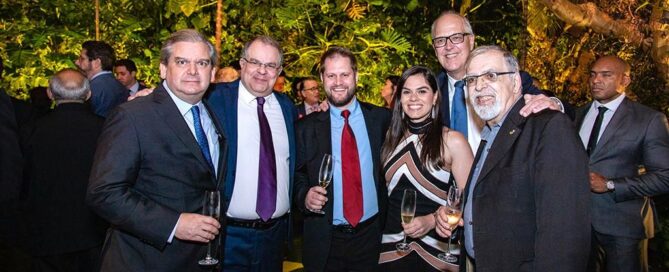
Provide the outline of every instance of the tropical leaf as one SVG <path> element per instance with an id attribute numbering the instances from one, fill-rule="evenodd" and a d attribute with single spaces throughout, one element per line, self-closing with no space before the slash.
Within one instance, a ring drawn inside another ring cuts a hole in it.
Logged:
<path id="1" fill-rule="evenodd" d="M 399 33 L 394 30 L 390 29 L 384 29 L 381 33 L 382 40 L 386 42 L 389 46 L 396 50 L 399 53 L 403 53 L 408 52 L 411 48 L 411 43 L 404 37 Z"/>
<path id="2" fill-rule="evenodd" d="M 346 11 L 348 17 L 354 20 L 359 20 L 363 18 L 364 18 L 367 7 L 359 4 L 353 1 L 349 6 Z"/>

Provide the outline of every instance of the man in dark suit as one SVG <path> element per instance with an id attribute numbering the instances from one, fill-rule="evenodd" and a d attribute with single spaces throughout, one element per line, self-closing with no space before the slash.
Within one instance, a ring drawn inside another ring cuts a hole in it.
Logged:
<path id="1" fill-rule="evenodd" d="M 92 96 L 90 100 L 91 106 L 95 114 L 100 116 L 106 118 L 110 111 L 120 104 L 127 101 L 128 95 L 128 89 L 116 79 L 112 73 L 115 57 L 113 49 L 109 44 L 101 41 L 87 41 L 82 44 L 82 49 L 79 57 L 75 62 L 76 66 L 87 76 L 90 81 Z"/>
<path id="2" fill-rule="evenodd" d="M 386 109 L 358 101 L 355 96 L 357 77 L 357 66 L 355 56 L 347 49 L 335 46 L 328 49 L 320 59 L 320 73 L 330 106 L 328 111 L 315 113 L 304 118 L 297 124 L 297 159 L 295 204 L 304 214 L 304 228 L 303 261 L 306 271 L 377 271 L 387 198 L 387 192 L 381 172 L 380 152 L 390 120 L 390 112 Z M 333 154 L 333 183 L 325 188 L 319 186 L 319 167 L 324 154 Z"/>
<path id="3" fill-rule="evenodd" d="M 229 142 L 229 152 L 225 159 L 228 171 L 225 177 L 226 185 L 222 190 L 225 203 L 223 211 L 226 217 L 226 238 L 223 245 L 225 257 L 223 271 L 280 271 L 282 266 L 284 246 L 288 240 L 289 226 L 290 199 L 295 161 L 294 123 L 297 114 L 292 101 L 285 95 L 272 90 L 276 79 L 282 69 L 283 54 L 280 46 L 272 37 L 260 36 L 246 43 L 242 51 L 240 80 L 217 85 L 208 98 L 215 114 L 221 121 Z"/>
<path id="4" fill-rule="evenodd" d="M 464 248 L 461 269 L 474 268 L 476 272 L 491 271 L 568 271 L 572 272 L 585 271 L 589 254 L 590 228 L 589 190 L 587 180 L 586 156 L 567 116 L 554 111 L 547 111 L 524 117 L 518 112 L 526 104 L 522 97 L 518 63 L 511 53 L 497 46 L 484 46 L 473 50 L 468 58 L 465 78 L 470 102 L 479 117 L 487 123 L 482 133 L 482 142 L 478 150 L 468 183 L 463 193 Z M 445 213 L 439 213 L 437 231 L 443 235 L 450 235 Z"/>
<path id="5" fill-rule="evenodd" d="M 0 203 L 18 199 L 19 192 L 21 168 L 21 155 L 19 141 L 17 131 L 17 125 L 13 106 L 10 98 L 4 91 L 0 89 L 0 139 L 2 139 L 0 142 L 0 186 L 4 188 L 4 193 L 0 194 Z M 2 59 L 0 59 L 0 81 L 2 78 L 2 72 L 3 68 Z"/>
<path id="6" fill-rule="evenodd" d="M 129 91 L 130 96 L 134 95 L 140 90 L 146 89 L 148 87 L 137 80 L 137 74 L 138 70 L 133 60 L 127 59 L 122 59 L 114 62 L 114 71 L 117 80 L 125 86 Z"/>
<path id="7" fill-rule="evenodd" d="M 102 253 L 102 271 L 199 271 L 198 260 L 204 257 L 208 242 L 213 241 L 221 226 L 218 219 L 201 215 L 205 191 L 223 189 L 224 160 L 226 144 L 216 119 L 207 103 L 201 101 L 216 67 L 217 58 L 215 49 L 208 39 L 196 31 L 187 29 L 174 32 L 164 44 L 161 50 L 160 74 L 163 81 L 152 94 L 121 105 L 108 118 L 99 140 L 88 188 L 87 202 L 98 214 L 111 223 Z"/>
<path id="8" fill-rule="evenodd" d="M 652 238 L 655 232 L 654 224 L 655 219 L 654 206 L 651 197 L 669 192 L 669 130 L 666 117 L 661 113 L 625 98 L 625 90 L 630 82 L 630 66 L 617 56 L 605 56 L 597 60 L 591 68 L 589 83 L 594 101 L 577 110 L 577 119 L 581 141 L 589 154 L 590 180 L 593 215 L 592 220 L 593 250 L 590 267 L 592 271 L 647 271 L 647 239 Z"/>
<path id="9" fill-rule="evenodd" d="M 431 29 L 432 42 L 436 56 L 443 69 L 437 78 L 442 94 L 442 120 L 444 125 L 463 133 L 473 150 L 477 150 L 481 138 L 480 134 L 485 124 L 475 113 L 466 99 L 466 91 L 462 82 L 465 75 L 465 63 L 470 53 L 475 47 L 475 35 L 468 19 L 454 11 L 450 10 L 442 13 L 433 23 Z M 528 87 L 521 90 L 525 94 L 526 106 L 522 108 L 521 113 L 524 116 L 547 109 L 558 110 L 563 110 L 561 101 L 554 97 L 546 97 L 539 89 L 531 87 L 531 83 L 522 82 Z M 530 81 L 532 77 L 527 77 Z"/>
<path id="10" fill-rule="evenodd" d="M 319 100 L 320 98 L 320 90 L 318 81 L 312 77 L 307 77 L 299 80 L 299 81 L 295 86 L 296 91 L 302 99 L 302 103 L 296 105 L 298 113 L 298 120 L 312 113 L 321 111 Z"/>
<path id="11" fill-rule="evenodd" d="M 85 205 L 85 195 L 98 137 L 102 128 L 104 119 L 94 114 L 84 102 L 90 97 L 89 81 L 79 71 L 72 69 L 65 69 L 56 73 L 49 82 L 48 96 L 57 104 L 55 109 L 42 118 L 22 129 L 22 147 L 25 159 L 24 176 L 25 181 L 21 215 L 25 218 L 26 244 L 29 252 L 33 257 L 33 271 L 98 271 L 99 256 L 105 233 L 106 224 Z M 62 159 L 65 153 L 68 159 Z"/>

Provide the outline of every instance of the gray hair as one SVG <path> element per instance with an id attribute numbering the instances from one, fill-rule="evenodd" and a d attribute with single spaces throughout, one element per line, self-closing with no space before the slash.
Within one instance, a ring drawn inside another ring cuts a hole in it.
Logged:
<path id="1" fill-rule="evenodd" d="M 457 12 L 453 10 L 446 10 L 441 13 L 433 22 L 431 26 L 431 34 L 432 38 L 436 38 L 434 36 L 434 31 L 436 27 L 436 22 L 442 17 L 448 15 L 453 15 L 458 17 L 462 19 L 464 27 L 464 32 L 474 34 L 473 30 L 470 23 L 468 19 Z"/>
<path id="2" fill-rule="evenodd" d="M 182 42 L 203 43 L 208 47 L 209 51 L 209 55 L 212 67 L 216 67 L 218 64 L 218 59 L 216 51 L 212 43 L 203 35 L 197 31 L 192 29 L 182 29 L 171 34 L 169 38 L 165 41 L 161 49 L 160 56 L 160 62 L 165 65 L 167 65 L 173 51 L 173 46 L 175 43 Z"/>
<path id="3" fill-rule="evenodd" d="M 76 69 L 67 68 L 57 72 L 49 81 L 49 88 L 52 94 L 53 98 L 56 102 L 63 100 L 85 101 L 90 91 L 90 86 L 88 78 Z"/>
<path id="4" fill-rule="evenodd" d="M 482 54 L 494 51 L 501 53 L 507 66 L 511 71 L 515 72 L 519 72 L 519 65 L 517 60 L 515 56 L 511 52 L 496 45 L 488 45 L 486 46 L 480 46 L 476 48 L 470 53 L 465 65 L 465 68 L 468 68 L 470 63 L 473 58 Z"/>
<path id="5" fill-rule="evenodd" d="M 247 58 L 248 50 L 251 45 L 255 42 L 257 41 L 262 43 L 266 45 L 269 45 L 275 48 L 276 48 L 279 53 L 279 61 L 278 65 L 281 66 L 283 62 L 283 51 L 281 48 L 280 44 L 274 39 L 268 36 L 262 35 L 256 37 L 249 41 L 245 43 L 241 53 L 241 58 Z"/>

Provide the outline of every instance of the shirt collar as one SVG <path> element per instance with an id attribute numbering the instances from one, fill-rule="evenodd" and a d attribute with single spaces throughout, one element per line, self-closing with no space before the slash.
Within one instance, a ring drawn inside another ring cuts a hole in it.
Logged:
<path id="1" fill-rule="evenodd" d="M 201 107 L 202 102 L 200 101 L 194 105 L 191 104 L 182 100 L 175 95 L 174 94 L 169 88 L 166 82 L 167 81 L 163 81 L 163 86 L 176 105 L 180 112 L 182 116 L 185 116 L 190 110 L 193 106 L 198 106 L 200 109 Z"/>
<path id="2" fill-rule="evenodd" d="M 345 110 L 349 110 L 350 114 L 350 116 L 352 116 L 358 112 L 360 107 L 356 97 L 354 96 L 351 103 Z M 341 115 L 342 110 L 329 103 L 329 106 L 331 118 L 335 118 L 344 119 Z"/>
<path id="3" fill-rule="evenodd" d="M 98 72 L 98 73 L 93 76 L 92 76 L 90 80 L 92 80 L 99 76 L 106 74 L 111 74 L 111 71 L 104 71 L 105 70 Z"/>
<path id="4" fill-rule="evenodd" d="M 618 97 L 611 101 L 607 103 L 603 104 L 596 100 L 594 100 L 593 104 L 593 108 L 597 108 L 600 106 L 604 106 L 609 110 L 612 112 L 615 112 L 624 99 L 625 98 L 625 94 L 623 91 Z"/>
<path id="5" fill-rule="evenodd" d="M 243 103 L 248 104 L 252 104 L 254 105 L 258 103 L 256 101 L 257 97 L 250 93 L 245 87 L 240 80 L 239 87 L 239 98 Z M 274 99 L 274 94 L 273 92 L 269 95 L 264 97 L 267 103 Z"/>

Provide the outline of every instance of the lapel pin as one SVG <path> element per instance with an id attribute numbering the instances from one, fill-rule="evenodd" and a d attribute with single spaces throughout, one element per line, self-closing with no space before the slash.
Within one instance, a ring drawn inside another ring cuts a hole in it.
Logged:
<path id="1" fill-rule="evenodd" d="M 515 133 L 516 129 L 514 129 L 510 131 L 509 134 L 509 135 L 513 135 Z"/>

